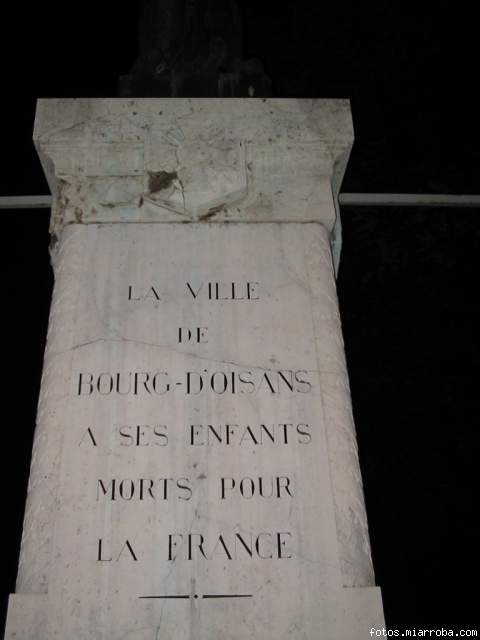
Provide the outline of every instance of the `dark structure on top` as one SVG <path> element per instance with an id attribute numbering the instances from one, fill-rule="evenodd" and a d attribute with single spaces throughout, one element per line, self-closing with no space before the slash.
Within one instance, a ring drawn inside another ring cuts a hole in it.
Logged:
<path id="1" fill-rule="evenodd" d="M 216 97 L 267 97 L 271 95 L 271 83 L 264 71 L 263 64 L 257 59 L 243 59 L 243 36 L 241 15 L 235 0 L 142 0 L 141 13 L 139 23 L 139 55 L 129 75 L 120 76 L 117 93 L 124 97 Z"/>

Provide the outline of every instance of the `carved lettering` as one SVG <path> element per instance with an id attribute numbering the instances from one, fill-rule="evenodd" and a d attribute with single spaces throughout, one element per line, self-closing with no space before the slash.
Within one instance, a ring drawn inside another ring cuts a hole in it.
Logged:
<path id="1" fill-rule="evenodd" d="M 178 330 L 178 343 L 186 343 L 193 342 L 199 344 L 204 344 L 208 343 L 208 339 L 206 338 L 206 334 L 208 330 L 207 327 L 197 327 L 196 330 L 187 329 L 180 327 Z"/>
<path id="2" fill-rule="evenodd" d="M 98 539 L 98 545 L 97 562 L 110 562 L 114 561 L 117 562 L 122 558 L 126 558 L 135 561 L 139 561 L 132 545 L 128 539 L 126 540 L 115 557 L 115 561 L 111 555 L 106 553 L 103 547 L 103 539 Z"/>
<path id="3" fill-rule="evenodd" d="M 154 286 L 150 286 L 147 290 L 143 290 L 139 293 L 134 291 L 133 285 L 129 285 L 128 290 L 128 297 L 127 297 L 129 301 L 145 301 L 152 300 L 156 302 L 161 300 L 160 296 Z"/>
<path id="4" fill-rule="evenodd" d="M 204 559 L 208 561 L 216 559 L 229 560 L 243 560 L 247 558 L 257 558 L 263 560 L 288 559 L 293 557 L 292 552 L 287 546 L 293 535 L 289 532 L 260 532 L 255 534 L 246 532 L 227 534 L 222 533 L 211 538 L 207 538 L 206 534 L 194 533 L 181 533 L 177 532 L 168 534 L 168 560 L 173 562 L 177 559 L 190 560 Z"/>
<path id="5" fill-rule="evenodd" d="M 264 498 L 274 498 L 279 499 L 283 497 L 293 497 L 290 484 L 290 479 L 286 476 L 271 476 L 267 478 L 259 477 L 254 478 L 248 477 L 244 477 L 239 480 L 232 477 L 222 477 L 220 480 L 220 499 L 225 500 L 233 495 L 240 496 L 245 499 L 250 499 L 255 497 Z"/>
<path id="6" fill-rule="evenodd" d="M 204 391 L 218 395 L 265 393 L 269 395 L 282 395 L 290 393 L 306 394 L 311 392 L 312 388 L 308 370 L 250 370 L 204 371 L 187 371 L 181 374 L 181 379 L 175 383 L 171 382 L 172 376 L 166 371 L 140 372 L 108 372 L 94 373 L 79 372 L 76 395 L 81 396 L 99 395 L 104 396 L 118 395 L 127 396 L 153 395 L 162 396 L 180 387 L 187 395 L 197 396 Z"/>
<path id="7" fill-rule="evenodd" d="M 189 293 L 195 301 L 201 293 L 208 301 L 256 301 L 260 300 L 259 291 L 260 283 L 255 281 L 239 282 L 227 282 L 229 283 L 215 281 L 211 281 L 206 283 L 201 283 L 198 285 L 193 285 L 187 281 L 186 286 Z"/>
<path id="8" fill-rule="evenodd" d="M 165 501 L 177 499 L 187 501 L 191 499 L 193 492 L 189 478 L 162 478 L 156 479 L 146 478 L 130 479 L 132 478 L 122 479 L 113 478 L 108 480 L 98 479 L 97 484 L 96 500 L 99 501 L 103 499 L 120 502 L 123 501 L 138 501 L 161 500 Z"/>
<path id="9" fill-rule="evenodd" d="M 242 425 L 231 423 L 214 425 L 210 424 L 191 424 L 188 428 L 188 441 L 191 446 L 209 446 L 220 445 L 231 446 L 254 445 L 287 445 L 295 442 L 299 444 L 309 444 L 312 438 L 309 424 L 303 423 L 295 425 L 285 422 L 286 423 L 250 425 Z"/>
<path id="10" fill-rule="evenodd" d="M 120 445 L 128 447 L 146 447 L 151 445 L 160 446 L 164 446 L 168 445 L 168 429 L 167 425 L 156 425 L 152 426 L 146 425 L 125 425 L 118 428 L 118 432 L 120 436 Z"/>
<path id="11" fill-rule="evenodd" d="M 98 446 L 92 430 L 89 426 L 82 436 L 81 440 L 79 442 L 78 446 L 80 446 L 88 444 L 92 446 L 97 447 Z"/>

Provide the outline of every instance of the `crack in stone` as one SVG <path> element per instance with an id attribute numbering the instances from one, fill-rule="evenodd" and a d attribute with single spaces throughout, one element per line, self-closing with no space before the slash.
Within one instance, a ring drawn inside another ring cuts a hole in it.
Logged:
<path id="1" fill-rule="evenodd" d="M 140 340 L 125 338 L 105 338 L 101 337 L 78 344 L 65 350 L 49 353 L 50 358 L 57 357 L 82 348 L 103 342 L 108 343 L 122 343 L 135 344 L 148 347 L 172 352 L 180 356 L 186 356 L 198 360 L 234 366 L 240 368 L 247 368 L 265 371 L 272 371 L 283 370 L 280 366 L 276 368 L 269 366 L 264 366 L 256 364 L 249 364 L 199 355 L 193 352 L 185 351 L 181 351 L 168 345 L 163 345 Z M 318 369 L 301 369 L 305 372 L 318 374 L 323 373 L 338 373 L 336 372 L 330 372 Z"/>

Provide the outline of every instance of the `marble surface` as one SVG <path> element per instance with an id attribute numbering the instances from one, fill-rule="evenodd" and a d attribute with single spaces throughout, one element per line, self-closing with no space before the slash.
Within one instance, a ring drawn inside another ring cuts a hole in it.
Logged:
<path id="1" fill-rule="evenodd" d="M 42 638 L 175 639 L 362 638 L 382 620 L 378 589 L 366 586 L 345 590 L 342 566 L 357 554 L 359 583 L 372 580 L 366 525 L 349 559 L 343 556 L 337 517 L 347 539 L 352 535 L 337 504 L 353 475 L 358 490 L 353 500 L 361 500 L 361 480 L 347 453 L 353 438 L 342 439 L 350 417 L 338 323 L 328 286 L 328 234 L 320 224 L 72 225 L 65 230 L 60 247 L 69 270 L 58 268 L 53 321 L 63 325 L 48 350 L 43 393 L 43 410 L 48 416 L 48 447 L 41 439 L 36 447 L 54 457 L 50 488 L 55 496 L 55 518 L 49 541 L 51 561 L 44 566 L 48 609 Z M 22 569 L 24 579 L 39 572 L 38 553 Z M 35 517 L 25 528 L 25 536 L 37 534 Z M 73 293 L 62 279 L 76 282 Z M 361 507 L 354 518 L 365 519 Z"/>

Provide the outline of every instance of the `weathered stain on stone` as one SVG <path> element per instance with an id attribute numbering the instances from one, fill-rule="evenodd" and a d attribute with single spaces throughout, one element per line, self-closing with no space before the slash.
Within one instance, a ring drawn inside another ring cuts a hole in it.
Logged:
<path id="1" fill-rule="evenodd" d="M 208 220 L 213 217 L 218 213 L 219 213 L 223 210 L 226 211 L 225 207 L 224 209 L 224 204 L 214 207 L 210 208 L 205 214 L 201 215 L 198 219 L 200 221 L 204 221 Z"/>
<path id="2" fill-rule="evenodd" d="M 53 229 L 50 232 L 50 240 L 49 249 L 52 254 L 54 252 L 58 242 L 58 236 Z"/>
<path id="3" fill-rule="evenodd" d="M 178 178 L 176 171 L 169 172 L 165 171 L 159 171 L 157 172 L 148 172 L 149 178 L 148 188 L 150 193 L 155 193 L 167 188 L 172 184 L 174 180 Z"/>
<path id="4" fill-rule="evenodd" d="M 68 207 L 70 200 L 66 193 L 69 185 L 67 181 L 61 178 L 59 178 L 57 183 L 58 193 L 57 197 L 58 201 L 59 208 L 64 208 Z"/>

